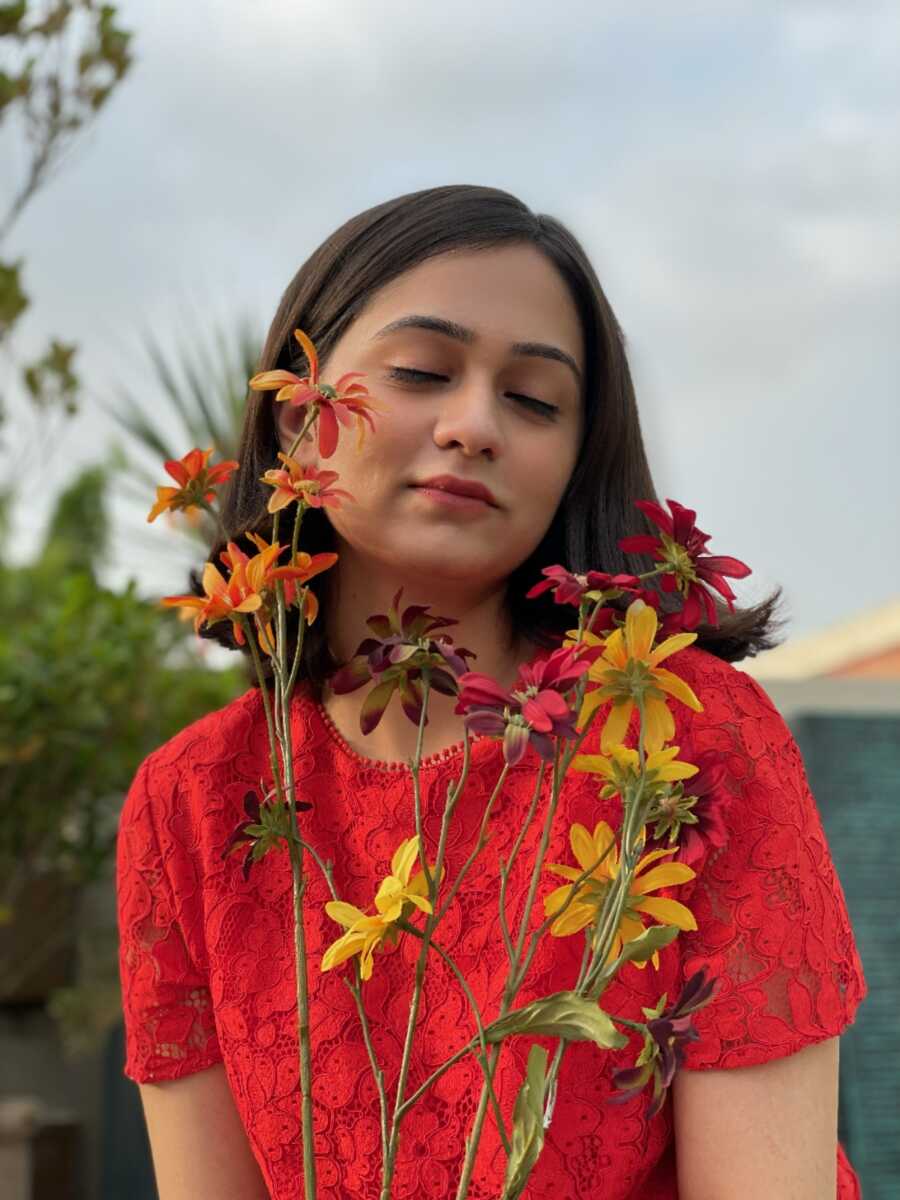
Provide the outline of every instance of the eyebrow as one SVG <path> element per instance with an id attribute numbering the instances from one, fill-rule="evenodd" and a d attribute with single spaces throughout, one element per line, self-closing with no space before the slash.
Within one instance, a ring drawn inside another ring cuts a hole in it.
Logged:
<path id="1" fill-rule="evenodd" d="M 400 329 L 409 328 L 417 328 L 439 333 L 466 344 L 471 344 L 478 339 L 474 331 L 455 322 L 440 317 L 418 314 L 412 314 L 400 318 L 390 323 L 373 335 L 372 341 L 381 339 Z M 512 344 L 511 351 L 514 355 L 543 358 L 562 363 L 571 369 L 580 385 L 582 381 L 582 374 L 574 358 L 562 349 L 553 345 L 539 342 L 517 342 Z"/>

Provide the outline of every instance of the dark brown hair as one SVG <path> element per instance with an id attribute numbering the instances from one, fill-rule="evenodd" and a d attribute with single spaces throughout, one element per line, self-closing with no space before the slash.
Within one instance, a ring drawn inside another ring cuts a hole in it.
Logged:
<path id="1" fill-rule="evenodd" d="M 553 217 L 534 213 L 512 194 L 488 187 L 457 185 L 424 189 L 372 207 L 344 223 L 301 266 L 283 294 L 258 363 L 258 371 L 283 368 L 307 375 L 308 367 L 292 334 L 299 327 L 314 341 L 322 366 L 342 335 L 381 286 L 430 257 L 455 249 L 477 250 L 517 243 L 535 246 L 555 266 L 569 288 L 582 325 L 585 350 L 583 443 L 568 488 L 540 545 L 509 577 L 507 599 L 512 631 L 541 645 L 554 644 L 573 623 L 574 608 L 555 604 L 549 593 L 528 601 L 524 593 L 541 578 L 541 567 L 560 564 L 579 574 L 589 569 L 638 574 L 655 566 L 651 557 L 622 552 L 617 540 L 635 534 L 659 532 L 634 504 L 637 499 L 658 500 L 647 461 L 623 334 L 584 250 L 568 229 Z M 248 529 L 270 538 L 272 521 L 266 506 L 272 490 L 259 481 L 264 471 L 276 464 L 278 445 L 272 392 L 249 394 L 238 456 L 240 466 L 223 498 L 222 517 L 227 534 L 253 554 L 254 547 L 239 536 Z M 773 632 L 786 622 L 773 616 L 783 594 L 780 586 L 760 604 L 731 612 L 716 596 L 719 627 L 698 626 L 696 645 L 732 663 L 778 644 Z M 318 619 L 306 631 L 299 674 L 319 696 L 322 682 L 337 668 L 327 642 L 327 604 L 322 605 Z M 333 529 L 321 509 L 305 513 L 301 544 L 309 554 L 333 549 Z M 204 629 L 204 635 L 233 648 L 230 622 Z M 660 612 L 671 612 L 677 598 L 660 591 Z M 309 585 L 321 596 L 327 591 L 327 571 Z M 193 590 L 202 595 L 198 572 L 192 573 Z M 215 562 L 224 546 L 217 544 L 211 553 Z M 613 605 L 625 612 L 626 598 Z M 657 577 L 647 583 L 659 591 Z"/>

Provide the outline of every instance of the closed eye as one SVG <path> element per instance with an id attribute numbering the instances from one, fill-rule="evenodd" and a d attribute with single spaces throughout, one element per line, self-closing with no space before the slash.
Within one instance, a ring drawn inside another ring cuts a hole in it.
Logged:
<path id="1" fill-rule="evenodd" d="M 447 377 L 415 369 L 394 366 L 389 368 L 388 374 L 390 378 L 413 383 L 448 382 Z M 541 401 L 535 398 L 515 393 L 505 394 L 543 416 L 554 418 L 560 411 L 557 406 Z"/>

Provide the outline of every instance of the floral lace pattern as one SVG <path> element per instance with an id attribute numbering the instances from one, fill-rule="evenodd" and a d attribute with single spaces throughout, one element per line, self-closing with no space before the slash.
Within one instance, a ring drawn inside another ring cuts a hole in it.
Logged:
<path id="1" fill-rule="evenodd" d="M 190 726 L 148 757 L 137 772 L 123 809 L 118 846 L 120 957 L 127 1040 L 126 1075 L 138 1082 L 172 1080 L 223 1061 L 242 1120 L 273 1200 L 296 1200 L 302 1185 L 290 869 L 286 853 L 270 853 L 242 880 L 239 855 L 221 856 L 242 814 L 244 793 L 270 777 L 265 721 L 259 693 L 254 689 Z M 662 953 L 659 970 L 627 966 L 604 995 L 604 1007 L 634 1019 L 703 963 L 724 978 L 718 995 L 695 1017 L 701 1040 L 687 1047 L 686 1067 L 705 1069 L 759 1064 L 842 1032 L 867 990 L 842 894 L 796 743 L 765 692 L 750 676 L 692 646 L 669 660 L 706 706 L 697 714 L 673 702 L 681 758 L 713 748 L 727 759 L 729 841 L 697 865 L 698 879 L 663 892 L 690 905 L 700 926 Z M 626 1048 L 606 1054 L 587 1044 L 571 1044 L 563 1061 L 554 1120 L 524 1196 L 560 1200 L 677 1200 L 672 1100 L 648 1123 L 645 1096 L 611 1107 L 611 1072 L 633 1062 L 637 1040 Z M 352 995 L 342 979 L 349 966 L 320 973 L 321 954 L 342 931 L 323 911 L 331 893 L 311 862 L 305 919 L 310 972 L 317 1165 L 321 1200 L 377 1200 L 381 1155 L 377 1097 Z M 293 713 L 297 795 L 314 806 L 300 817 L 305 836 L 333 869 L 341 898 L 366 909 L 398 843 L 415 832 L 409 772 L 353 754 L 311 699 L 296 695 Z M 531 749 L 509 775 L 492 817 L 490 839 L 438 929 L 437 940 L 465 974 L 486 1020 L 497 1014 L 508 966 L 497 919 L 498 856 L 506 860 L 531 799 L 539 761 Z M 481 1085 L 480 1067 L 467 1055 L 437 1081 L 403 1123 L 393 1195 L 397 1198 L 453 1196 Z M 375 957 L 374 975 L 362 988 L 374 1046 L 390 1097 L 397 1081 L 419 943 L 408 936 Z M 450 970 L 436 955 L 426 974 L 409 1082 L 413 1090 L 475 1032 L 475 1021 Z M 454 877 L 470 853 L 502 759 L 498 743 L 483 739 L 473 743 L 469 781 L 451 827 L 447 848 L 448 877 Z M 596 778 L 572 772 L 564 785 L 546 861 L 569 862 L 568 828 L 574 822 L 620 824 L 621 801 L 599 799 Z M 583 951 L 582 937 L 547 938 L 539 946 L 517 1003 L 574 984 Z M 427 760 L 421 769 L 424 839 L 434 853 L 447 784 L 461 769 L 459 748 Z M 510 878 L 507 900 L 513 934 L 522 915 L 549 791 L 545 776 L 541 801 Z M 506 1158 L 490 1114 L 468 1195 L 480 1200 L 498 1196 Z M 509 1124 L 532 1038 L 505 1042 L 495 1081 L 503 1115 Z M 838 1147 L 838 1198 L 858 1196 L 857 1178 Z M 544 876 L 530 927 L 543 920 L 540 898 L 559 881 Z M 596 749 L 602 711 L 585 749 Z M 636 746 L 636 716 L 625 743 Z"/>

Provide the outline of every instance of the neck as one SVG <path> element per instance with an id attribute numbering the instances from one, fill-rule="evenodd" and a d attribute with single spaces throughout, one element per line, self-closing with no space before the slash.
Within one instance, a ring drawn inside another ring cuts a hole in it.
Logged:
<path id="1" fill-rule="evenodd" d="M 354 655 L 360 642 L 371 634 L 365 619 L 376 613 L 387 613 L 396 592 L 403 587 L 398 607 L 401 615 L 408 605 L 427 605 L 431 614 L 457 619 L 446 631 L 455 646 L 471 650 L 476 657 L 467 660 L 470 669 L 489 675 L 506 688 L 513 684 L 520 664 L 530 659 L 538 647 L 527 639 L 513 636 L 505 601 L 505 583 L 475 587 L 459 580 L 376 575 L 370 565 L 356 564 L 344 555 L 328 577 L 323 603 L 329 619 L 328 640 L 334 657 L 343 663 Z M 413 756 L 418 731 L 393 697 L 377 728 L 364 738 L 359 729 L 359 714 L 369 687 L 336 696 L 326 682 L 321 701 L 346 742 L 365 757 L 400 762 Z M 455 698 L 431 691 L 423 743 L 423 755 L 431 756 L 464 739 L 462 718 L 454 714 Z M 435 637 L 444 635 L 444 629 L 437 628 Z"/>

